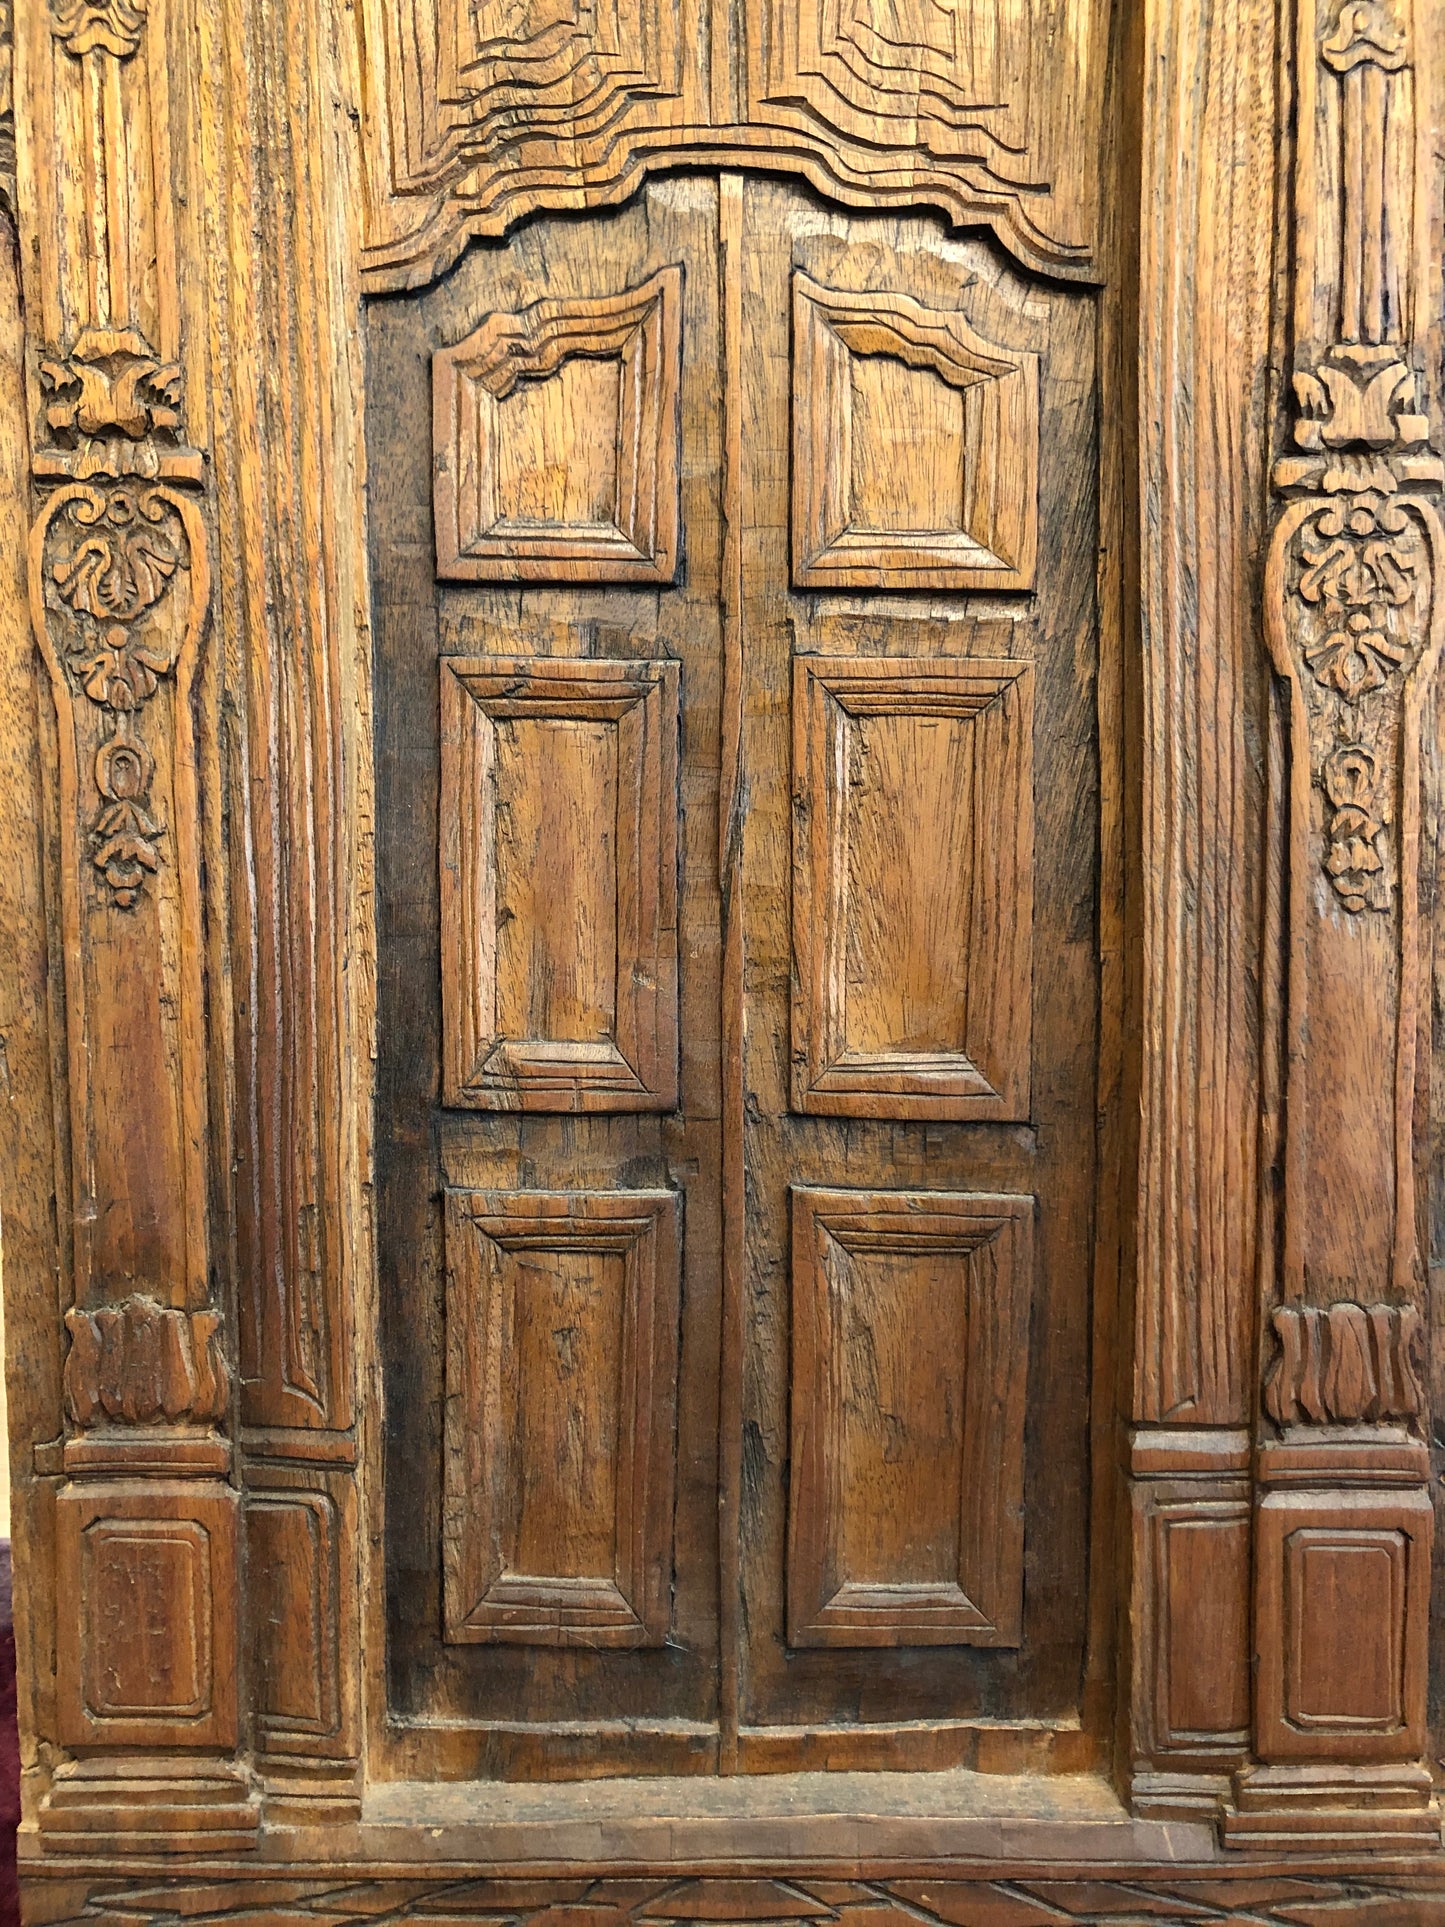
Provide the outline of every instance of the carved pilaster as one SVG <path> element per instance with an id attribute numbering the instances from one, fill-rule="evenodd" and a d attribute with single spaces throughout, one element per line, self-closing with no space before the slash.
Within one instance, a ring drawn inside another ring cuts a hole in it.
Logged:
<path id="1" fill-rule="evenodd" d="M 1292 181 L 1293 287 L 1288 438 L 1273 467 L 1276 516 L 1265 569 L 1264 623 L 1277 694 L 1271 762 L 1280 829 L 1268 905 L 1267 1020 L 1281 1047 L 1281 1086 L 1266 1115 L 1266 1154 L 1279 1177 L 1264 1214 L 1266 1309 L 1264 1432 L 1256 1459 L 1254 1765 L 1238 1772 L 1224 1835 L 1236 1844 L 1307 1845 L 1355 1831 L 1388 1844 L 1439 1840 L 1439 1818 L 1423 1758 L 1431 1524 L 1421 1350 L 1422 1272 L 1415 1199 L 1416 1053 L 1428 932 L 1421 929 L 1422 729 L 1445 630 L 1445 534 L 1437 398 L 1429 396 L 1433 117 L 1428 50 L 1439 51 L 1440 17 L 1432 0 L 1299 0 L 1294 67 L 1296 143 Z"/>
<path id="2" fill-rule="evenodd" d="M 71 1179 L 61 1221 L 70 1261 L 65 1437 L 42 1457 L 62 1476 L 56 1496 L 56 1742 L 86 1755 L 58 1768 L 39 1817 L 48 1849 L 229 1851 L 253 1838 L 258 1814 L 246 1771 L 235 1762 L 238 1496 L 230 1481 L 229 1384 L 210 1257 L 202 795 L 215 790 L 200 683 L 212 599 L 208 460 L 188 439 L 176 220 L 183 157 L 173 149 L 176 60 L 166 0 L 49 0 L 18 11 L 16 57 L 17 194 L 26 261 L 34 505 L 28 559 L 31 624 L 53 703 L 52 932 L 63 981 L 66 1109 L 60 1136 Z"/>

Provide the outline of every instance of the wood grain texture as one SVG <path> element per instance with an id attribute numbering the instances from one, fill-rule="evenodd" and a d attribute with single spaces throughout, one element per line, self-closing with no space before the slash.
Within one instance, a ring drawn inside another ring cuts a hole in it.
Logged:
<path id="1" fill-rule="evenodd" d="M 433 356 L 437 564 L 442 577 L 478 580 L 670 581 L 678 563 L 678 415 L 682 269 L 670 263 L 633 289 L 589 300 L 540 298 L 519 313 L 490 315 L 464 341 Z"/>
<path id="2" fill-rule="evenodd" d="M 793 679 L 794 847 L 792 885 L 796 985 L 793 1003 L 793 1102 L 800 1111 L 857 1116 L 1024 1119 L 1029 1112 L 1033 959 L 1033 714 L 1031 665 L 1011 660 L 808 656 L 795 659 Z"/>
<path id="3" fill-rule="evenodd" d="M 798 1186 L 792 1192 L 792 1341 L 788 1585 L 788 1636 L 793 1647 L 1017 1645 L 1021 1638 L 1023 1565 L 1023 1429 L 1034 1199 L 980 1194 L 851 1191 Z"/>
<path id="4" fill-rule="evenodd" d="M 1268 7 L 1230 5 L 1152 8 L 1145 33 L 1139 279 L 1141 740 L 1141 938 L 1143 1065 L 1134 1409 L 1139 1419 L 1226 1425 L 1245 1421 L 1251 1410 L 1260 1060 L 1257 1039 L 1263 785 L 1258 733 L 1262 681 L 1254 584 L 1264 532 L 1264 470 L 1273 232 L 1275 18 Z"/>
<path id="5" fill-rule="evenodd" d="M 18 229 L 0 288 L 0 1132 L 17 1481 L 28 1909 L 42 1919 L 492 1919 L 555 1927 L 670 1927 L 685 1920 L 1010 1927 L 1165 1918 L 1374 1923 L 1445 1917 L 1431 1694 L 1434 1117 L 1445 478 L 1439 435 L 1441 0 L 1148 0 L 949 0 L 359 0 L 0 0 L 0 207 Z"/>
<path id="6" fill-rule="evenodd" d="M 958 312 L 933 309 L 894 289 L 847 295 L 793 271 L 792 518 L 793 581 L 796 588 L 1026 589 L 1033 583 L 1038 534 L 1038 357 L 1030 353 L 1011 355 L 980 337 Z"/>
<path id="7" fill-rule="evenodd" d="M 680 686 L 675 662 L 578 664 L 544 659 L 451 658 L 442 665 L 441 911 L 443 931 L 444 1096 L 449 1104 L 527 1110 L 671 1110 L 677 1096 L 677 759 Z"/>
<path id="8" fill-rule="evenodd" d="M 447 1200 L 448 1437 L 444 1535 L 446 1634 L 451 1641 L 498 1641 L 528 1645 L 658 1646 L 667 1636 L 670 1616 L 680 1247 L 678 1199 L 671 1193 L 451 1193 Z"/>
<path id="9" fill-rule="evenodd" d="M 944 10 L 907 1 L 878 19 L 826 0 L 740 6 L 691 0 L 681 10 L 650 0 L 575 11 L 547 0 L 523 8 L 370 0 L 361 15 L 366 101 L 367 218 L 363 263 L 373 289 L 416 287 L 447 269 L 472 235 L 495 236 L 538 207 L 613 207 L 651 170 L 677 163 L 783 170 L 801 174 L 831 198 L 859 206 L 932 204 L 958 225 L 987 221 L 1023 260 L 1050 273 L 1095 273 L 1101 164 L 1097 134 L 1107 50 L 1107 9 L 1097 0 L 1062 14 L 1043 0 L 1030 0 L 1005 15 L 983 5 Z"/>

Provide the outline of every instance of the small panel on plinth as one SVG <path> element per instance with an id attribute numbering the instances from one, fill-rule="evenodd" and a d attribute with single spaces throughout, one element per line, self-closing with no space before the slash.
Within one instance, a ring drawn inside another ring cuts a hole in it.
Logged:
<path id="1" fill-rule="evenodd" d="M 956 311 L 934 310 L 900 292 L 847 293 L 825 288 L 800 271 L 793 275 L 793 448 L 792 573 L 797 588 L 1025 590 L 1033 585 L 1038 537 L 1038 356 L 985 342 Z"/>
<path id="2" fill-rule="evenodd" d="M 794 663 L 794 891 L 793 1104 L 800 1110 L 838 1115 L 1026 1120 L 1029 1112 L 1032 997 L 1033 845 L 1032 667 L 1021 660 L 801 656 Z"/>
<path id="3" fill-rule="evenodd" d="M 60 1739 L 69 1746 L 231 1748 L 237 1737 L 236 1664 L 236 1496 L 230 1488 L 210 1481 L 144 1480 L 79 1481 L 63 1488 L 57 1499 L 57 1701 Z"/>
<path id="4" fill-rule="evenodd" d="M 451 1642 L 630 1647 L 663 1645 L 670 1618 L 680 1264 L 679 1200 L 671 1191 L 531 1193 L 451 1191 L 447 1196 L 447 1401 L 444 1548 L 445 1635 Z"/>
<path id="5" fill-rule="evenodd" d="M 682 268 L 663 268 L 633 290 L 594 298 L 545 298 L 518 312 L 490 314 L 466 340 L 433 355 L 434 498 L 438 572 L 443 578 L 480 581 L 571 581 L 668 583 L 675 574 L 679 550 L 679 406 Z"/>
<path id="6" fill-rule="evenodd" d="M 793 1646 L 1019 1645 L 1022 1633 L 1023 1447 L 1034 1200 L 1027 1196 L 793 1188 L 793 1351 L 787 1636 Z"/>
<path id="7" fill-rule="evenodd" d="M 450 659 L 441 668 L 442 762 L 441 884 L 444 1095 L 447 1104 L 493 1110 L 664 1111 L 676 1104 L 678 1071 L 677 858 L 678 665 L 670 661 Z"/>

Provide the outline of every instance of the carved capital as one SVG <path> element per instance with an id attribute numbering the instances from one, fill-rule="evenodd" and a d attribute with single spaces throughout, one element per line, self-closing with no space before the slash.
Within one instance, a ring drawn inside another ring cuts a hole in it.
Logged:
<path id="1" fill-rule="evenodd" d="M 1267 1378 L 1263 1402 L 1270 1417 L 1281 1426 L 1300 1423 L 1345 1424 L 1417 1420 L 1425 1408 L 1422 1373 L 1423 1323 L 1415 1307 L 1339 1302 L 1325 1308 L 1276 1306 L 1271 1319 L 1279 1348 Z"/>
<path id="2" fill-rule="evenodd" d="M 64 1374 L 67 1408 L 72 1421 L 83 1429 L 109 1421 L 131 1425 L 211 1423 L 225 1416 L 229 1393 L 229 1372 L 219 1340 L 221 1316 L 212 1310 L 187 1312 L 163 1306 L 153 1299 L 136 1294 L 117 1305 L 90 1312 L 72 1309 L 65 1318 L 71 1341 Z"/>

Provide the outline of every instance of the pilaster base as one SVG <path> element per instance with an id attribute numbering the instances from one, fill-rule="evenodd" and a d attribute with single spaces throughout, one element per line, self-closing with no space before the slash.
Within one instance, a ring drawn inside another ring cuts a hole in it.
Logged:
<path id="1" fill-rule="evenodd" d="M 1416 1764 L 1253 1765 L 1235 1774 L 1232 1799 L 1225 1804 L 1221 1818 L 1221 1838 L 1226 1846 L 1251 1849 L 1305 1850 L 1331 1846 L 1337 1851 L 1343 1838 L 1359 1839 L 1374 1849 L 1418 1852 L 1441 1844 L 1441 1815 L 1429 1771 Z"/>
<path id="2" fill-rule="evenodd" d="M 261 1802 L 248 1771 L 234 1762 L 151 1757 L 135 1759 L 90 1759 L 60 1767 L 39 1813 L 39 1832 L 46 1853 L 98 1855 L 219 1854 L 253 1849 L 261 1819 Z"/>

